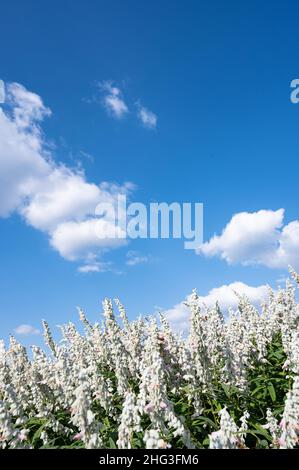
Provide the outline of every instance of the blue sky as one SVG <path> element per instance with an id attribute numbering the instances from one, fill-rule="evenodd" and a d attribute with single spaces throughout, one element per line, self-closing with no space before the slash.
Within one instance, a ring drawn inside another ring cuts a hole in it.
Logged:
<path id="1" fill-rule="evenodd" d="M 69 261 L 49 244 L 50 232 L 38 229 L 22 213 L 19 205 L 0 218 L 1 336 L 5 338 L 19 325 L 28 324 L 40 329 L 40 318 L 47 318 L 52 325 L 76 319 L 76 306 L 80 305 L 92 320 L 98 319 L 103 297 L 120 297 L 132 319 L 139 313 L 151 313 L 157 306 L 167 310 L 179 304 L 195 286 L 203 297 L 212 289 L 238 281 L 255 288 L 269 283 L 274 287 L 287 273 L 287 264 L 291 259 L 298 268 L 298 146 L 299 106 L 290 102 L 290 81 L 299 77 L 298 51 L 299 35 L 297 20 L 299 7 L 296 2 L 223 1 L 130 1 L 24 2 L 11 0 L 1 4 L 1 48 L 0 77 L 7 85 L 17 83 L 39 96 L 52 113 L 37 124 L 44 131 L 41 138 L 57 167 L 62 164 L 75 174 L 80 167 L 86 182 L 97 185 L 106 182 L 122 185 L 129 181 L 137 185 L 130 197 L 147 204 L 153 201 L 204 202 L 204 248 L 201 255 L 184 249 L 182 240 L 139 240 L 100 255 L 102 263 L 110 263 L 105 272 L 83 273 L 77 271 L 81 261 Z M 117 117 L 102 104 L 111 91 L 113 85 L 128 110 Z M 15 174 L 7 173 L 5 139 L 0 156 L 0 182 L 9 181 L 9 190 L 14 191 Z M 220 235 L 233 216 L 242 212 L 249 213 L 243 221 L 238 220 L 213 249 L 208 243 L 213 234 Z M 141 106 L 154 115 L 157 122 L 147 127 L 137 115 Z M 126 264 L 128 250 L 144 261 L 131 266 Z M 38 342 L 40 338 L 29 335 L 21 339 L 27 343 Z M 233 230 L 243 234 L 235 245 Z M 253 227 L 249 235 L 244 228 L 244 224 Z M 1 112 L 9 114 L 8 106 L 4 104 Z M 0 192 L 2 201 L 7 197 L 4 190 Z M 277 211 L 285 208 L 284 219 Z"/>

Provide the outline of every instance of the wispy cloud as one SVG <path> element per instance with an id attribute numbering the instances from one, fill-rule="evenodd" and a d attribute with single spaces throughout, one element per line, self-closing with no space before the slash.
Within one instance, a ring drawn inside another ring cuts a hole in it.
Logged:
<path id="1" fill-rule="evenodd" d="M 100 102 L 104 107 L 109 115 L 117 119 L 121 119 L 130 114 L 130 107 L 125 100 L 121 88 L 111 80 L 96 83 L 99 91 L 100 90 L 101 95 Z M 142 104 L 140 100 L 136 100 L 135 103 L 136 108 L 134 113 L 130 115 L 135 115 L 144 128 L 152 130 L 156 129 L 158 118 L 156 114 Z M 95 95 L 92 99 L 84 100 L 89 103 L 95 102 L 99 104 L 99 97 Z M 132 102 L 132 109 L 134 105 Z"/>
<path id="2" fill-rule="evenodd" d="M 290 265 L 299 268 L 299 220 L 295 220 L 285 225 L 284 224 L 284 209 L 274 210 L 261 210 L 253 213 L 245 212 L 235 214 L 230 221 L 225 227 L 220 235 L 215 235 L 198 249 L 198 254 L 202 254 L 208 257 L 217 256 L 224 260 L 229 264 L 239 263 L 246 265 L 260 264 L 272 268 L 286 268 Z"/>
<path id="3" fill-rule="evenodd" d="M 112 267 L 112 263 L 108 262 L 102 262 L 95 260 L 91 260 L 90 262 L 83 265 L 78 268 L 78 272 L 85 274 L 90 273 L 98 273 L 110 271 L 113 271 Z"/>
<path id="4" fill-rule="evenodd" d="M 130 250 L 131 251 L 128 251 L 126 256 L 127 258 L 126 263 L 128 266 L 132 266 L 149 262 L 150 258 L 148 255 L 141 255 L 139 252 Z"/>
<path id="5" fill-rule="evenodd" d="M 89 153 L 82 150 L 79 151 L 80 156 L 81 156 L 87 160 L 92 163 L 94 162 L 94 156 L 90 154 Z"/>
<path id="6" fill-rule="evenodd" d="M 15 328 L 14 332 L 19 335 L 27 336 L 32 335 L 39 335 L 41 331 L 32 326 L 28 324 L 22 324 Z"/>
<path id="7" fill-rule="evenodd" d="M 120 88 L 112 85 L 112 82 L 108 81 L 100 83 L 100 88 L 103 92 L 104 96 L 103 97 L 103 102 L 104 106 L 109 114 L 118 119 L 122 118 L 129 112 L 128 107 L 125 102 L 121 92 Z"/>
<path id="8" fill-rule="evenodd" d="M 136 105 L 137 105 L 137 115 L 143 126 L 149 129 L 155 129 L 157 126 L 157 115 L 145 107 L 143 106 L 138 102 Z"/>

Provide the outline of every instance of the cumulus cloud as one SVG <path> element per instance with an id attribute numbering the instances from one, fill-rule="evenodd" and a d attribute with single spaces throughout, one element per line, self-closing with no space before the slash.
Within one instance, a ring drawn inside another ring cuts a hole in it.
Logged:
<path id="1" fill-rule="evenodd" d="M 41 118 L 49 113 L 38 96 L 31 93 L 29 94 L 30 98 L 26 101 L 24 97 L 26 90 L 18 84 L 12 84 L 7 86 L 7 99 L 8 111 L 6 114 L 0 107 L 0 216 L 7 216 L 21 205 L 26 197 L 33 195 L 40 181 L 48 175 L 50 166 L 49 160 L 49 156 L 45 150 L 39 126 L 37 124 Z M 17 97 L 21 96 L 21 101 L 17 105 Z"/>
<path id="2" fill-rule="evenodd" d="M 262 301 L 267 299 L 268 295 L 268 286 L 264 285 L 253 287 L 241 282 L 233 282 L 233 283 L 214 288 L 209 291 L 207 295 L 203 296 L 199 296 L 198 302 L 201 307 L 213 307 L 217 301 L 224 315 L 227 312 L 228 308 L 236 308 L 239 301 L 236 292 L 240 295 L 246 295 L 254 305 L 259 305 Z M 185 304 L 189 299 L 189 295 L 184 302 L 177 303 L 174 307 L 163 312 L 168 321 L 175 327 L 177 331 L 187 331 L 189 324 L 190 310 Z"/>
<path id="3" fill-rule="evenodd" d="M 0 107 L 0 217 L 7 217 L 13 212 L 19 213 L 29 225 L 46 233 L 52 247 L 68 260 L 89 260 L 91 256 L 95 257 L 108 249 L 115 248 L 124 244 L 126 240 L 109 238 L 109 234 L 113 235 L 113 225 L 112 221 L 96 218 L 94 214 L 96 206 L 100 203 L 108 203 L 116 206 L 118 193 L 127 194 L 133 190 L 133 185 L 128 183 L 121 186 L 104 182 L 98 185 L 87 181 L 83 171 L 76 171 L 61 164 L 56 163 L 47 147 L 40 125 L 42 120 L 50 114 L 50 109 L 46 108 L 39 96 L 26 90 L 21 84 L 7 84 L 7 99 L 4 110 Z"/>
<path id="4" fill-rule="evenodd" d="M 202 254 L 208 257 L 217 256 L 224 260 L 229 264 L 240 263 L 244 265 L 261 264 L 271 268 L 285 268 L 290 264 L 297 268 L 299 265 L 299 221 L 296 220 L 284 225 L 284 209 L 280 209 L 275 211 L 269 210 L 261 210 L 253 213 L 245 212 L 235 214 L 223 230 L 221 235 L 215 235 L 208 241 L 202 244 L 197 251 L 198 254 Z"/>
<path id="5" fill-rule="evenodd" d="M 123 238 L 114 238 L 114 232 L 115 228 L 113 224 L 103 219 L 88 219 L 90 220 L 78 221 L 71 221 L 59 224 L 51 235 L 50 243 L 60 254 L 63 258 L 73 261 L 84 258 L 88 258 L 93 251 L 115 248 L 125 245 L 128 241 Z M 101 237 L 101 233 L 103 233 L 104 237 Z"/>
<path id="6" fill-rule="evenodd" d="M 145 127 L 149 129 L 155 129 L 157 125 L 157 115 L 139 103 L 137 105 L 138 108 L 137 115 L 139 119 L 144 126 Z"/>
<path id="7" fill-rule="evenodd" d="M 125 116 L 129 112 L 128 107 L 125 102 L 122 96 L 122 93 L 119 87 L 113 86 L 111 82 L 104 82 L 100 84 L 100 86 L 104 93 L 103 102 L 104 106 L 110 115 L 111 114 L 114 118 L 120 119 Z"/>
<path id="8" fill-rule="evenodd" d="M 28 324 L 22 324 L 15 328 L 14 332 L 19 335 L 25 335 L 23 336 L 32 335 L 39 335 L 41 331 L 32 326 Z"/>
<path id="9" fill-rule="evenodd" d="M 34 126 L 34 123 L 42 120 L 45 116 L 49 116 L 51 113 L 50 109 L 44 106 L 44 104 L 40 96 L 32 92 L 28 91 L 25 87 L 17 83 L 13 83 L 8 86 L 8 99 L 12 105 L 12 112 L 16 125 L 20 128 L 31 128 L 31 130 L 35 129 L 36 132 L 39 133 L 39 128 Z"/>
<path id="10" fill-rule="evenodd" d="M 41 185 L 32 197 L 29 203 L 22 209 L 22 213 L 25 217 L 29 224 L 38 229 L 48 231 L 56 227 L 60 223 L 76 215 L 76 218 L 84 217 L 87 214 L 91 215 L 94 211 L 94 209 L 101 196 L 101 190 L 97 185 L 88 183 L 84 180 L 84 175 L 74 173 L 68 169 L 63 167 L 53 169 L 48 175 L 45 181 L 40 181 Z"/>

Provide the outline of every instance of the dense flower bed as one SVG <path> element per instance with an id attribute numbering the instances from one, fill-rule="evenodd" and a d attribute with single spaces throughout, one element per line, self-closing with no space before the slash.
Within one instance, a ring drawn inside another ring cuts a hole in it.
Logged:
<path id="1" fill-rule="evenodd" d="M 295 288 L 289 281 L 285 288 L 274 293 L 269 288 L 269 300 L 263 305 L 260 312 L 244 297 L 239 297 L 239 308 L 225 320 L 218 306 L 201 312 L 195 291 L 190 299 L 190 330 L 188 338 L 180 337 L 173 332 L 164 318 L 142 318 L 129 322 L 122 304 L 116 302 L 121 319 L 116 318 L 111 300 L 104 300 L 104 323 L 91 325 L 81 310 L 80 315 L 85 332 L 82 336 L 71 322 L 61 327 L 62 340 L 55 344 L 46 321 L 44 324 L 44 338 L 51 352 L 44 353 L 39 347 L 32 347 L 32 357 L 28 357 L 26 350 L 12 337 L 7 351 L 2 341 L 0 349 L 0 447 L 5 448 L 53 448 L 58 447 L 117 448 L 292 448 L 298 446 L 299 428 L 299 308 L 295 296 Z M 298 276 L 292 272 L 294 278 L 298 283 Z"/>

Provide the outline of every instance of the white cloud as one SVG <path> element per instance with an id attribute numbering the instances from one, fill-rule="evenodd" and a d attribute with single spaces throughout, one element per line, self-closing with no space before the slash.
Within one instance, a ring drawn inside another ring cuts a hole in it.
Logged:
<path id="1" fill-rule="evenodd" d="M 58 167 L 52 169 L 45 180 L 40 180 L 40 186 L 27 205 L 23 208 L 22 212 L 28 223 L 38 229 L 48 231 L 53 229 L 60 223 L 74 217 L 79 218 L 93 214 L 97 203 L 101 198 L 101 190 L 97 185 L 88 183 L 84 180 L 84 175 L 75 173 L 64 167 Z"/>
<path id="2" fill-rule="evenodd" d="M 19 128 L 26 128 L 30 127 L 32 131 L 34 127 L 34 123 L 42 120 L 45 116 L 49 116 L 51 113 L 50 109 L 44 106 L 43 102 L 39 95 L 28 91 L 25 87 L 17 83 L 13 83 L 8 85 L 8 99 L 12 107 L 12 113 L 14 117 L 14 121 Z M 35 130 L 38 134 L 40 129 L 36 126 Z"/>
<path id="3" fill-rule="evenodd" d="M 139 254 L 137 251 L 133 251 L 131 250 L 127 252 L 127 259 L 126 263 L 128 266 L 132 266 L 140 264 L 147 263 L 149 260 L 149 256 Z"/>
<path id="4" fill-rule="evenodd" d="M 93 264 L 89 264 L 83 265 L 78 268 L 78 271 L 82 273 L 87 273 L 102 272 L 102 270 L 99 264 L 97 263 Z"/>
<path id="5" fill-rule="evenodd" d="M 131 191 L 133 186 L 129 184 L 121 185 L 105 183 L 98 185 L 86 182 L 83 172 L 75 172 L 63 166 L 58 167 L 52 168 L 46 179 L 42 179 L 36 192 L 31 198 L 29 203 L 22 209 L 22 213 L 25 217 L 28 223 L 38 229 L 48 231 L 52 231 L 61 223 L 75 219 L 80 221 L 88 216 L 93 216 L 96 207 L 98 203 L 109 203 L 114 204 L 117 194 L 121 193 L 125 194 Z"/>
<path id="6" fill-rule="evenodd" d="M 137 107 L 138 105 L 138 111 L 137 113 L 138 117 L 144 126 L 149 129 L 155 129 L 157 125 L 157 115 L 145 107 L 141 105 L 138 102 Z"/>
<path id="7" fill-rule="evenodd" d="M 22 324 L 15 328 L 15 330 L 14 330 L 16 334 L 21 335 L 27 336 L 28 335 L 39 335 L 41 331 L 28 324 Z"/>
<path id="8" fill-rule="evenodd" d="M 209 257 L 214 256 L 218 256 L 223 259 L 229 264 L 240 263 L 244 265 L 261 264 L 273 268 L 285 268 L 290 264 L 295 267 L 299 267 L 299 221 L 295 220 L 286 225 L 283 225 L 284 213 L 284 209 L 280 209 L 276 211 L 268 210 L 261 210 L 253 213 L 245 212 L 235 214 L 223 230 L 221 235 L 214 235 L 209 241 L 202 244 L 196 252 Z"/>
<path id="9" fill-rule="evenodd" d="M 112 234 L 113 225 L 104 220 L 95 218 L 94 213 L 97 204 L 105 202 L 116 204 L 118 193 L 127 194 L 133 190 L 134 186 L 130 182 L 122 186 L 105 182 L 98 185 L 86 181 L 83 171 L 76 171 L 61 164 L 55 163 L 50 152 L 47 148 L 40 126 L 41 119 L 51 114 L 39 96 L 28 91 L 19 84 L 8 84 L 7 88 L 8 92 L 5 113 L 0 107 L 0 217 L 6 217 L 15 211 L 19 213 L 29 225 L 44 232 L 48 235 L 52 247 L 68 260 L 89 260 L 91 256 L 96 257 L 108 249 L 116 248 L 124 244 L 124 240 L 109 239 L 109 233 Z M 105 237 L 99 237 L 101 230 L 105 230 Z"/>
<path id="10" fill-rule="evenodd" d="M 226 310 L 230 307 L 235 308 L 238 304 L 238 299 L 235 293 L 236 292 L 241 295 L 248 297 L 253 304 L 259 304 L 263 300 L 267 298 L 268 294 L 268 286 L 263 285 L 256 287 L 250 286 L 242 282 L 237 281 L 230 284 L 211 289 L 206 296 L 199 296 L 199 303 L 210 307 L 214 305 L 217 301 L 222 309 Z"/>
<path id="11" fill-rule="evenodd" d="M 244 295 L 249 298 L 253 304 L 258 305 L 268 297 L 268 286 L 264 285 L 253 287 L 241 282 L 234 282 L 230 284 L 211 289 L 206 296 L 199 296 L 199 305 L 202 306 L 213 307 L 218 302 L 223 314 L 227 311 L 229 307 L 236 308 L 239 301 L 235 293 L 236 292 L 240 295 Z M 189 325 L 190 309 L 183 303 L 189 300 L 189 295 L 184 302 L 180 302 L 172 308 L 163 312 L 168 321 L 175 327 L 177 331 L 185 331 Z"/>
<path id="12" fill-rule="evenodd" d="M 129 113 L 129 109 L 123 97 L 122 92 L 120 88 L 114 85 L 112 81 L 105 81 L 103 82 L 97 83 L 103 95 L 102 101 L 103 105 L 108 113 L 116 119 L 120 119 L 124 117 Z M 136 102 L 137 110 L 137 116 L 143 126 L 149 129 L 155 129 L 157 125 L 157 115 L 144 106 L 138 101 Z"/>
<path id="13" fill-rule="evenodd" d="M 103 102 L 106 109 L 113 117 L 119 119 L 125 116 L 128 112 L 128 108 L 122 96 L 120 88 L 113 86 L 111 82 L 104 82 L 100 84 L 100 86 L 104 92 Z"/>
<path id="14" fill-rule="evenodd" d="M 30 107 L 24 97 L 25 91 L 20 85 L 13 84 L 7 86 L 7 102 L 10 113 L 4 113 L 0 107 L 0 216 L 7 216 L 21 205 L 25 199 L 33 194 L 40 180 L 47 177 L 50 168 L 49 155 L 44 149 L 44 144 L 39 127 L 37 125 L 37 121 L 47 114 L 46 109 L 38 98 L 33 99 L 34 94 L 30 94 L 31 102 L 29 99 Z M 20 103 L 16 106 L 16 99 L 21 93 L 22 99 Z M 24 110 L 22 111 L 21 104 L 24 103 Z M 36 102 L 35 108 L 32 102 Z"/>
<path id="15" fill-rule="evenodd" d="M 169 322 L 171 326 L 175 331 L 180 332 L 187 332 L 189 326 L 190 310 L 185 304 L 184 302 L 181 302 L 177 304 L 172 308 L 162 312 L 165 317 Z"/>

